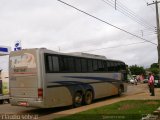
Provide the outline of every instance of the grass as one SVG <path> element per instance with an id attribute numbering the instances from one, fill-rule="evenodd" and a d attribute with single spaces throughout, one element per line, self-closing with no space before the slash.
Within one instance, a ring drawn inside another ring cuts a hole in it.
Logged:
<path id="1" fill-rule="evenodd" d="M 123 101 L 119 102 L 109 105 L 97 108 L 82 112 L 69 116 L 64 117 L 60 118 L 55 119 L 57 120 L 140 120 L 144 114 L 149 114 L 151 113 L 159 107 L 160 107 L 160 101 L 158 100 L 125 100 L 127 101 Z"/>

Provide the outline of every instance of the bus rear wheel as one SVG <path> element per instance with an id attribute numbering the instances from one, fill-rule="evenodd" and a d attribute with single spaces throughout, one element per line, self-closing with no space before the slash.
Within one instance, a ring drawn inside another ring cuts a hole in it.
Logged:
<path id="1" fill-rule="evenodd" d="M 84 96 L 84 104 L 88 105 L 92 103 L 93 98 L 93 94 L 92 91 L 88 91 L 90 90 L 86 91 L 85 95 Z"/>
<path id="2" fill-rule="evenodd" d="M 82 97 L 83 97 L 81 92 L 76 92 L 73 99 L 73 105 L 74 107 L 78 107 L 82 105 Z"/>

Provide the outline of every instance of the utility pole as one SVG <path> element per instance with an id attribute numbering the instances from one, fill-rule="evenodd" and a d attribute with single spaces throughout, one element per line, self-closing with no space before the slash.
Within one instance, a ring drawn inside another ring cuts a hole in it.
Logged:
<path id="1" fill-rule="evenodd" d="M 117 10 L 117 0 L 115 0 L 115 10 Z"/>
<path id="2" fill-rule="evenodd" d="M 150 5 L 151 5 L 155 4 L 156 10 L 156 16 L 157 30 L 157 36 L 158 44 L 157 48 L 158 52 L 158 57 L 159 71 L 160 69 L 160 33 L 159 20 L 158 6 L 158 3 L 160 3 L 160 1 L 156 1 L 158 0 L 154 1 L 153 2 L 153 3 L 148 4 L 147 2 L 147 6 Z M 159 72 L 159 74 L 160 74 L 160 73 Z"/>

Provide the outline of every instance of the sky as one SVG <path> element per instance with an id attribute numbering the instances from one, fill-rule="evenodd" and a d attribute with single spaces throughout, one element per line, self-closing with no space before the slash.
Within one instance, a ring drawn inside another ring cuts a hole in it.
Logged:
<path id="1" fill-rule="evenodd" d="M 11 46 L 13 51 L 15 41 L 20 40 L 23 48 L 39 48 L 44 47 L 55 51 L 66 52 L 64 53 L 73 52 L 85 52 L 93 54 L 103 55 L 110 59 L 117 59 L 123 61 L 128 65 L 134 65 L 136 64 L 140 66 L 149 67 L 153 63 L 158 61 L 157 54 L 157 46 L 148 42 L 142 43 L 138 43 L 145 41 L 115 28 L 109 25 L 89 16 L 74 9 L 56 0 L 0 0 L 0 46 Z M 147 6 L 147 2 L 152 4 L 152 0 L 117 0 L 117 10 L 116 10 L 105 2 L 114 2 L 114 0 L 63 0 L 63 1 L 76 7 L 96 17 L 133 34 L 141 37 L 147 40 L 157 44 L 157 38 L 154 32 L 156 26 L 155 5 Z M 125 5 L 130 11 L 130 14 L 135 14 L 134 18 L 131 18 L 125 15 L 126 10 L 124 10 Z M 0 68 L 4 68 L 4 61 L 5 57 L 0 57 Z M 134 20 L 138 18 L 142 20 L 140 25 Z M 150 25 L 153 29 L 147 27 L 145 27 Z M 118 10 L 123 9 L 122 13 Z M 145 25 L 141 25 L 145 23 Z"/>

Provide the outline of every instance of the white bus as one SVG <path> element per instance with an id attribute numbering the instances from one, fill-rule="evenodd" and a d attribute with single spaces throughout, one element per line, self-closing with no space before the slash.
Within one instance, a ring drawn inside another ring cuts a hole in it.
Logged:
<path id="1" fill-rule="evenodd" d="M 95 99 L 115 95 L 119 95 L 127 90 L 127 87 L 125 82 L 126 76 L 126 70 L 125 63 L 121 61 L 113 60 L 106 59 L 106 57 L 102 56 L 83 53 L 61 53 L 53 51 L 43 48 L 37 48 L 33 49 L 25 49 L 20 51 L 10 52 L 10 74 L 10 87 L 11 105 L 20 106 L 24 106 L 44 108 L 56 107 L 73 105 L 76 107 L 80 106 L 83 104 L 90 104 Z"/>

